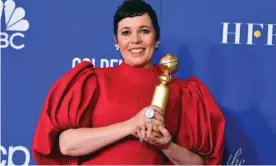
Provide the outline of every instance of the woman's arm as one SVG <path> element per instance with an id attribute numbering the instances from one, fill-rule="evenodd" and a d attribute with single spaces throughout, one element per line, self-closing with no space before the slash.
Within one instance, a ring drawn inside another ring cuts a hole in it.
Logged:
<path id="1" fill-rule="evenodd" d="M 143 109 L 130 119 L 126 121 L 119 123 L 114 124 L 109 126 L 97 128 L 89 128 L 69 129 L 62 132 L 59 138 L 59 144 L 61 152 L 64 155 L 75 156 L 79 156 L 86 155 L 90 153 L 94 152 L 127 136 L 131 134 L 132 135 L 138 137 L 136 133 L 137 128 L 140 124 L 144 124 L 146 120 L 144 113 L 148 108 L 155 108 L 154 106 L 150 106 Z M 160 115 L 159 120 L 163 120 Z M 157 123 L 157 124 L 161 124 L 161 122 Z"/>
<path id="2" fill-rule="evenodd" d="M 93 152 L 108 145 L 117 141 L 127 136 L 131 133 L 131 129 L 128 124 L 128 121 L 124 122 L 123 122 L 104 127 L 96 128 L 89 128 L 69 129 L 62 132 L 59 138 L 59 143 L 61 152 L 63 155 L 76 156 L 80 156 L 88 154 Z"/>
<path id="3" fill-rule="evenodd" d="M 162 152 L 174 163 L 172 164 L 179 165 L 204 165 L 204 160 L 198 155 L 192 152 L 187 149 L 180 146 L 176 144 L 171 142 L 166 147 L 162 149 Z"/>

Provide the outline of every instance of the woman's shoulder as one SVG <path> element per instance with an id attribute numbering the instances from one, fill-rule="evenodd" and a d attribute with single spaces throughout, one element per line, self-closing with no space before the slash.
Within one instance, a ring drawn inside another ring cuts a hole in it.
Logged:
<path id="1" fill-rule="evenodd" d="M 82 62 L 76 65 L 73 69 L 66 74 L 67 76 L 72 77 L 72 76 L 72 74 L 67 74 L 70 73 L 74 73 L 75 76 L 73 76 L 74 77 L 78 80 L 88 80 L 83 82 L 86 83 L 91 82 L 91 80 L 95 80 L 96 81 L 98 86 L 102 85 L 102 81 L 110 81 L 117 77 L 120 73 L 119 68 L 118 66 L 102 67 L 95 67 L 93 63 L 88 61 L 82 61 Z"/>
<path id="2" fill-rule="evenodd" d="M 198 78 L 194 76 L 192 76 L 186 79 L 187 80 L 179 78 L 175 77 L 173 79 L 174 84 L 183 88 L 187 88 L 197 86 L 204 86 L 203 82 Z"/>
<path id="3" fill-rule="evenodd" d="M 97 79 L 96 77 L 94 65 L 90 62 L 86 61 L 84 61 L 78 64 L 74 67 L 63 74 L 60 78 L 55 81 L 51 89 L 52 90 L 57 90 L 61 92 L 61 93 L 66 92 L 68 89 L 72 89 L 73 87 L 84 86 L 89 84 L 90 85 L 96 86 L 97 84 Z"/>
<path id="4" fill-rule="evenodd" d="M 84 61 L 80 63 L 76 65 L 76 66 L 64 73 L 58 81 L 61 81 L 75 79 L 79 79 L 83 77 L 88 77 L 92 75 L 94 75 L 95 71 L 94 65 L 90 62 L 86 61 Z"/>
<path id="5" fill-rule="evenodd" d="M 174 78 L 173 81 L 174 81 L 176 86 L 179 87 L 183 95 L 189 95 L 193 94 L 201 96 L 208 95 L 210 95 L 211 94 L 209 90 L 205 84 L 204 85 L 203 81 L 198 78 L 194 76 L 191 76 L 185 80 L 180 78 Z"/>

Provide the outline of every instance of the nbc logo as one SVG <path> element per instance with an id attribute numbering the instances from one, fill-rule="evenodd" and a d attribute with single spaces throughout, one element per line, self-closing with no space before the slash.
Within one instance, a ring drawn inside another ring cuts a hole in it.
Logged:
<path id="1" fill-rule="evenodd" d="M 0 42 L 0 48 L 6 48 L 10 46 L 15 49 L 21 49 L 25 47 L 25 45 L 24 44 L 20 44 L 16 42 L 17 38 L 24 38 L 25 35 L 21 32 L 27 31 L 29 28 L 29 23 L 25 18 L 24 20 L 25 15 L 25 11 L 24 9 L 20 7 L 16 7 L 15 1 L 11 0 L 6 0 L 3 4 L 3 2 L 4 1 L 0 0 L 0 21 L 5 20 L 5 26 L 1 27 Z"/>

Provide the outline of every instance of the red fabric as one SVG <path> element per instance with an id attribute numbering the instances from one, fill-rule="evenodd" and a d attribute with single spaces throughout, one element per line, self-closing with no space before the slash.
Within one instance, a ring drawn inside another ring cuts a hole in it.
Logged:
<path id="1" fill-rule="evenodd" d="M 76 164 L 79 159 L 62 155 L 58 147 L 58 136 L 61 131 L 68 128 L 91 127 L 91 112 L 92 108 L 96 101 L 97 93 L 98 89 L 96 77 L 94 73 L 93 64 L 85 62 L 75 68 L 66 74 L 61 78 L 57 81 L 51 89 L 46 99 L 41 116 L 40 117 L 34 137 L 33 144 L 33 154 L 34 158 L 38 164 L 43 165 L 51 165 L 53 164 L 58 165 L 63 164 L 67 165 L 72 164 Z"/>
<path id="2" fill-rule="evenodd" d="M 38 164 L 80 164 L 84 165 L 101 164 L 134 164 L 138 165 L 145 164 L 151 165 L 156 164 L 166 164 L 166 158 L 159 149 L 149 145 L 140 143 L 136 138 L 129 136 L 90 155 L 79 157 L 75 157 L 63 156 L 60 152 L 58 146 L 58 136 L 61 131 L 69 128 L 92 127 L 101 127 L 124 121 L 131 118 L 143 108 L 150 105 L 155 86 L 159 84 L 158 76 L 162 73 L 158 67 L 151 69 L 142 69 L 132 68 L 123 62 L 119 67 L 100 69 L 94 69 L 93 65 L 88 62 L 83 62 L 70 71 L 57 81 L 49 93 L 47 97 L 38 123 L 33 142 L 33 156 Z M 175 78 L 170 86 L 170 95 L 165 117 L 166 127 L 174 138 L 176 143 L 202 156 L 205 160 L 205 164 L 221 164 L 222 158 L 224 139 L 224 118 L 210 93 L 200 81 L 195 78 L 191 78 L 186 82 Z"/>
<path id="3" fill-rule="evenodd" d="M 176 143 L 202 156 L 205 161 L 205 164 L 210 165 L 222 165 L 222 160 L 224 148 L 224 136 L 225 120 L 218 106 L 209 91 L 198 79 L 194 78 L 190 78 L 187 82 L 182 88 L 182 110 L 180 126 L 179 132 L 177 138 Z"/>

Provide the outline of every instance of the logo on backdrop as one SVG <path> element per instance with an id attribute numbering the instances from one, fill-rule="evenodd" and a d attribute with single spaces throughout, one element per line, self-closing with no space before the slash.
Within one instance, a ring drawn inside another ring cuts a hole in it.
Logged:
<path id="1" fill-rule="evenodd" d="M 241 148 L 237 150 L 234 155 L 232 153 L 229 157 L 227 163 L 227 165 L 245 165 L 245 160 L 243 159 L 241 159 L 242 150 Z"/>
<path id="2" fill-rule="evenodd" d="M 10 146 L 7 148 L 0 146 L 1 156 L 1 160 L 0 158 L 1 163 L 0 164 L 1 166 L 8 165 L 29 165 L 30 161 L 30 152 L 26 147 L 22 146 Z M 14 163 L 14 156 L 19 157 L 24 159 L 24 163 Z"/>
<path id="3" fill-rule="evenodd" d="M 259 44 L 270 46 L 274 46 L 275 44 L 274 40 L 276 40 L 276 32 L 274 32 L 274 28 L 276 31 L 276 24 L 253 23 L 248 23 L 230 22 L 222 22 L 222 38 L 221 43 L 224 44 L 237 44 L 254 45 L 261 45 Z"/>
<path id="4" fill-rule="evenodd" d="M 87 61 L 92 62 L 92 64 L 96 67 L 104 68 L 105 67 L 112 67 L 117 66 L 123 62 L 123 60 L 121 59 L 101 59 L 97 60 L 94 58 L 91 59 L 87 58 L 82 59 L 78 57 L 75 57 L 72 61 L 72 68 L 76 67 L 75 66 L 83 61 Z"/>
<path id="5" fill-rule="evenodd" d="M 26 46 L 22 43 L 22 39 L 25 36 L 23 32 L 28 30 L 30 25 L 29 26 L 29 22 L 25 19 L 24 20 L 25 14 L 25 10 L 21 7 L 16 7 L 14 0 L 7 0 L 4 2 L 0 0 L 0 16 L 1 24 L 3 20 L 4 25 L 1 29 L 0 42 L 0 48 L 6 48 L 10 46 L 11 47 L 15 49 L 21 49 L 25 47 Z"/>

